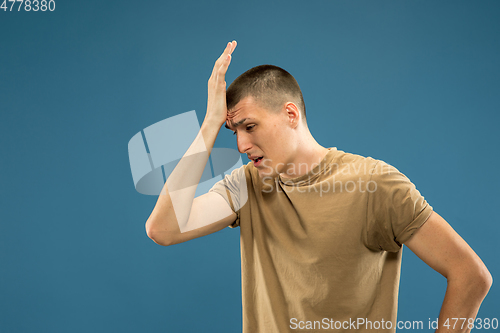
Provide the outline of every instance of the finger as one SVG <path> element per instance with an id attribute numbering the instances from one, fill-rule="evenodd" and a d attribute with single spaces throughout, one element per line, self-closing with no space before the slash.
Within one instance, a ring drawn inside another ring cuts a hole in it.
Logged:
<path id="1" fill-rule="evenodd" d="M 236 41 L 232 41 L 231 43 L 230 41 L 230 47 L 229 51 L 225 57 L 222 62 L 221 67 L 225 67 L 226 71 L 232 58 L 232 53 L 234 50 L 236 46 Z"/>
<path id="2" fill-rule="evenodd" d="M 231 41 L 233 42 L 228 42 L 226 48 L 223 53 L 218 60 L 220 59 L 221 62 L 224 62 L 228 54 L 232 54 L 236 46 L 236 41 Z"/>
<path id="3" fill-rule="evenodd" d="M 224 81 L 225 83 L 225 75 L 229 66 L 229 64 L 231 60 L 231 56 L 229 53 L 223 61 L 221 65 L 218 69 L 216 73 L 216 80 L 217 84 L 222 84 Z"/>
<path id="4" fill-rule="evenodd" d="M 229 52 L 229 54 L 232 54 L 237 45 L 237 43 L 234 39 L 231 43 L 231 48 Z"/>
<path id="5" fill-rule="evenodd" d="M 227 43 L 226 47 L 223 52 L 219 58 L 220 59 L 222 59 L 222 61 L 225 59 L 226 55 L 230 53 L 231 51 L 232 46 L 232 42 L 228 42 L 228 45 Z"/>
<path id="6" fill-rule="evenodd" d="M 232 41 L 231 43 L 230 41 L 229 46 L 228 54 L 231 54 L 233 49 L 233 45 L 234 45 Z"/>
<path id="7" fill-rule="evenodd" d="M 231 48 L 232 44 L 233 43 L 229 42 L 228 43 L 226 46 L 226 47 L 221 55 L 216 61 L 212 72 L 212 76 L 214 75 L 221 65 L 221 62 L 224 62 L 224 60 L 227 56 Z"/>

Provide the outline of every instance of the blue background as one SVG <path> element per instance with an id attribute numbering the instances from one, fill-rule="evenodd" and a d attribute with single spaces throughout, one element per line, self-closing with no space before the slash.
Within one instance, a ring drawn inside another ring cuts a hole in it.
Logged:
<path id="1" fill-rule="evenodd" d="M 0 332 L 239 332 L 241 328 L 239 229 L 224 231 L 169 248 L 157 245 L 146 236 L 144 225 L 157 200 L 134 191 L 127 150 L 128 140 L 143 128 L 174 115 L 195 109 L 201 121 L 205 113 L 208 80 L 213 64 L 229 40 L 239 41 L 227 75 L 228 84 L 248 68 L 265 63 L 280 65 L 295 76 L 303 91 L 310 130 L 321 145 L 384 160 L 406 174 L 430 203 L 480 255 L 495 279 L 500 274 L 498 242 L 500 228 L 498 218 L 500 70 L 499 56 L 500 8 L 499 1 L 295 1 L 279 2 L 206 1 L 57 1 L 55 12 L 16 12 L 0 11 L 1 212 L 0 223 Z M 427 320 L 438 316 L 447 281 L 406 249 L 403 261 L 398 320 Z M 483 318 L 499 317 L 499 286 L 494 283 L 477 316 Z M 222 128 L 215 147 L 236 147 L 235 137 Z"/>

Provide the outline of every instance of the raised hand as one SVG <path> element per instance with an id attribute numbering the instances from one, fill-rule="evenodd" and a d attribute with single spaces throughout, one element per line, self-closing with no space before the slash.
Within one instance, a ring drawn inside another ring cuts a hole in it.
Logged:
<path id="1" fill-rule="evenodd" d="M 226 88 L 225 75 L 231 61 L 231 55 L 237 45 L 236 40 L 228 43 L 223 53 L 216 61 L 211 75 L 208 81 L 208 91 L 207 110 L 205 120 L 209 121 L 221 126 L 226 120 L 227 115 L 226 94 Z"/>

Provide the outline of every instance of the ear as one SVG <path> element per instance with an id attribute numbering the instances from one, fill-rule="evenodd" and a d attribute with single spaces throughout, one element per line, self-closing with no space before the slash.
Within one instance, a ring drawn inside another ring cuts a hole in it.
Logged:
<path id="1" fill-rule="evenodd" d="M 292 128 L 296 128 L 298 125 L 300 121 L 300 112 L 296 105 L 295 104 L 291 102 L 287 102 L 285 105 L 285 110 L 287 115 L 288 121 Z"/>

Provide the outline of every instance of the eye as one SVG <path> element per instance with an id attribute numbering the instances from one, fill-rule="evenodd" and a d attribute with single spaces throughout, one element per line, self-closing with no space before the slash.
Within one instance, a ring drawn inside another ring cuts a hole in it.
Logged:
<path id="1" fill-rule="evenodd" d="M 246 127 L 246 130 L 250 130 L 256 126 L 254 125 L 250 125 Z"/>

